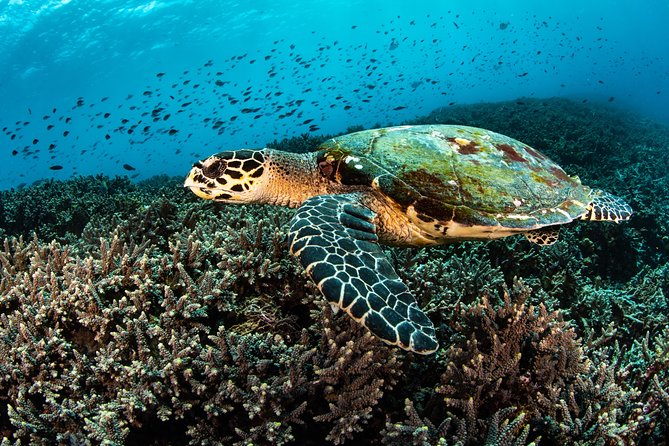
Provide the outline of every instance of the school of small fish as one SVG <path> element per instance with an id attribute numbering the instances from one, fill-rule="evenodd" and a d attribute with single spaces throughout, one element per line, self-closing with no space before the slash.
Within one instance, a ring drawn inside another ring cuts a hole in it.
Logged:
<path id="1" fill-rule="evenodd" d="M 450 10 L 447 14 L 408 19 L 399 16 L 375 31 L 383 45 L 365 43 L 345 44 L 312 30 L 312 38 L 295 43 L 284 39 L 267 42 L 263 51 L 242 52 L 222 59 L 211 59 L 192 69 L 178 72 L 163 71 L 147 74 L 144 90 L 128 92 L 126 96 L 78 97 L 72 104 L 55 106 L 45 113 L 27 109 L 24 116 L 10 123 L 0 121 L 0 148 L 25 161 L 47 163 L 50 170 L 75 175 L 80 174 L 83 156 L 95 157 L 100 166 L 117 166 L 118 173 L 140 177 L 142 166 L 161 164 L 167 155 L 181 157 L 183 166 L 215 150 L 239 132 L 254 129 L 258 140 L 242 140 L 242 144 L 254 145 L 306 133 L 320 133 L 323 123 L 337 119 L 341 131 L 354 124 L 397 123 L 428 111 L 425 106 L 454 105 L 453 92 L 487 86 L 490 91 L 502 89 L 510 83 L 521 85 L 533 76 L 530 66 L 539 74 L 560 70 L 555 61 L 568 61 L 588 49 L 577 32 L 562 33 L 559 22 L 535 17 L 526 19 L 534 29 L 533 36 L 517 31 L 512 20 L 489 20 L 479 23 Z M 452 36 L 463 33 L 457 41 L 469 40 L 484 27 L 500 36 L 489 49 L 464 45 L 454 49 Z M 426 65 L 408 71 L 402 60 L 405 54 L 419 55 Z M 550 43 L 551 48 L 561 48 L 560 54 L 543 54 L 544 39 L 561 35 L 561 41 Z M 140 165 L 122 157 L 128 151 L 143 157 Z M 612 46 L 606 38 L 590 39 L 587 45 Z M 480 76 L 460 81 L 473 66 L 481 71 Z M 367 25 L 352 23 L 346 32 L 353 35 Z M 251 69 L 254 75 L 240 80 L 239 71 Z M 533 52 L 531 64 L 519 64 L 529 51 Z M 603 29 L 596 23 L 587 31 L 595 33 Z M 526 46 L 523 55 L 516 48 L 519 42 Z M 350 82 L 350 72 L 357 73 L 356 82 Z M 528 46 L 527 39 L 536 39 L 536 44 Z M 597 84 L 604 85 L 605 80 L 597 79 Z"/>

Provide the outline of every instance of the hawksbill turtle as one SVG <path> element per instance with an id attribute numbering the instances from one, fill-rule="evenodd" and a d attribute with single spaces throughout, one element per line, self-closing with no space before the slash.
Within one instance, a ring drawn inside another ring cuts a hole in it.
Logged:
<path id="1" fill-rule="evenodd" d="M 542 245 L 552 244 L 557 240 L 559 226 L 577 219 L 620 222 L 630 218 L 632 210 L 621 198 L 583 185 L 540 152 L 517 140 L 485 129 L 456 125 L 412 125 L 366 130 L 326 140 L 311 153 L 299 154 L 269 149 L 245 149 L 218 153 L 194 164 L 183 185 L 202 198 L 227 203 L 266 203 L 299 208 L 290 223 L 289 238 L 290 248 L 327 300 L 336 308 L 340 308 L 386 343 L 421 354 L 433 353 L 438 347 L 433 324 L 421 309 L 384 254 L 379 244 L 414 246 L 436 245 L 465 240 L 489 240 L 523 233 L 529 241 Z"/>

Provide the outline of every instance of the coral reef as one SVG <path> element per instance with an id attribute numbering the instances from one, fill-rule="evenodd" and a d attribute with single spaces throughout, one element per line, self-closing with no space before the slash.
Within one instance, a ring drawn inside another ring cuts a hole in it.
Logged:
<path id="1" fill-rule="evenodd" d="M 439 109 L 419 122 L 458 122 L 491 128 L 537 146 L 589 184 L 629 197 L 637 211 L 629 225 L 579 224 L 564 228 L 556 245 L 540 249 L 521 238 L 420 249 L 386 249 L 396 269 L 435 324 L 442 347 L 434 356 L 420 357 L 386 346 L 341 313 L 335 315 L 287 252 L 286 229 L 292 210 L 265 206 L 222 206 L 200 201 L 181 189 L 181 178 L 159 177 L 136 185 L 123 178 L 90 177 L 43 183 L 0 194 L 0 436 L 2 445 L 157 445 L 176 444 L 209 445 L 365 444 L 374 445 L 656 445 L 669 443 L 669 234 L 666 192 L 669 188 L 669 130 L 602 107 L 563 100 L 523 101 Z M 306 152 L 317 142 L 312 136 L 272 143 L 276 147 Z"/>

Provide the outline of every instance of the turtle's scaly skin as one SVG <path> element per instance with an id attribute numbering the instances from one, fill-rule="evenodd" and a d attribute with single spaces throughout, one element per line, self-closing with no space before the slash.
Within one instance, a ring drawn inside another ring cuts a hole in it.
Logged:
<path id="1" fill-rule="evenodd" d="M 346 311 L 349 315 L 387 343 L 418 353 L 430 353 L 438 347 L 432 323 L 421 310 L 405 285 L 396 274 L 377 242 L 376 228 L 373 222 L 375 213 L 360 205 L 361 199 L 357 194 L 321 195 L 308 199 L 298 210 L 291 224 L 290 233 L 290 251 L 299 258 L 306 271 L 331 304 Z"/>
<path id="2" fill-rule="evenodd" d="M 385 342 L 422 354 L 432 353 L 438 347 L 433 326 L 385 257 L 378 242 L 409 245 L 439 244 L 462 240 L 492 239 L 522 233 L 532 242 L 543 245 L 554 243 L 558 239 L 559 225 L 578 219 L 621 222 L 630 218 L 632 210 L 622 199 L 584 186 L 539 152 L 516 140 L 487 130 L 462 126 L 430 125 L 393 127 L 359 132 L 325 141 L 313 154 L 294 154 L 266 149 L 222 152 L 194 165 L 184 184 L 198 196 L 228 203 L 268 203 L 299 207 L 289 230 L 290 249 L 330 303 L 346 312 Z"/>

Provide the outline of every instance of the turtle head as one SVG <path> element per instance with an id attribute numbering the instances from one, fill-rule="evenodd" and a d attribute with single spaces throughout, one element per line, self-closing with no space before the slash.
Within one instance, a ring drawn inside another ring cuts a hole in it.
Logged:
<path id="1" fill-rule="evenodd" d="M 254 150 L 244 149 L 246 150 L 228 151 L 220 152 L 194 164 L 185 181 L 184 185 L 200 198 L 229 203 L 242 203 L 263 202 L 265 177 L 269 160 L 267 148 Z"/>

